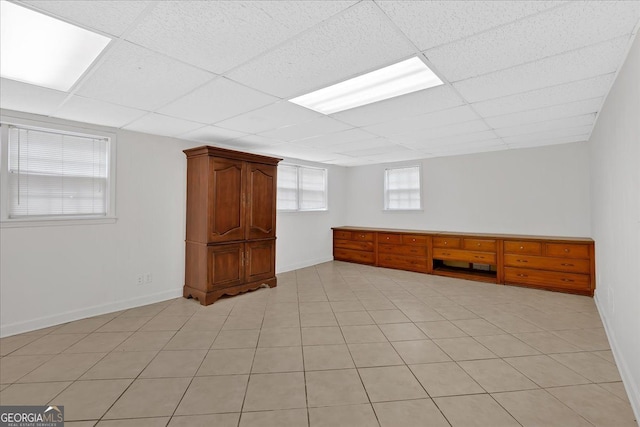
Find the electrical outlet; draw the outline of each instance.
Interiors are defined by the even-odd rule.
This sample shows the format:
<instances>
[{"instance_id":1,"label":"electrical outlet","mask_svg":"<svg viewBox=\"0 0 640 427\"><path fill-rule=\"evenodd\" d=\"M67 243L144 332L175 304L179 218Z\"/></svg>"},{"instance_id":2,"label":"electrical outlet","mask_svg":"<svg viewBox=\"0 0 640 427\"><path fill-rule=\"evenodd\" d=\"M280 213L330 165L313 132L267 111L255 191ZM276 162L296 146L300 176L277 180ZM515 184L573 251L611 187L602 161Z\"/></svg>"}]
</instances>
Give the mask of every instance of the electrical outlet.
<instances>
[{"instance_id":1,"label":"electrical outlet","mask_svg":"<svg viewBox=\"0 0 640 427\"><path fill-rule=\"evenodd\" d=\"M153 279L152 278L152 273L148 272L146 273L145 274L145 283L151 283Z\"/></svg>"},{"instance_id":2,"label":"electrical outlet","mask_svg":"<svg viewBox=\"0 0 640 427\"><path fill-rule=\"evenodd\" d=\"M144 284L144 276L142 274L138 274L136 277L136 281L137 285L140 285Z\"/></svg>"}]
</instances>

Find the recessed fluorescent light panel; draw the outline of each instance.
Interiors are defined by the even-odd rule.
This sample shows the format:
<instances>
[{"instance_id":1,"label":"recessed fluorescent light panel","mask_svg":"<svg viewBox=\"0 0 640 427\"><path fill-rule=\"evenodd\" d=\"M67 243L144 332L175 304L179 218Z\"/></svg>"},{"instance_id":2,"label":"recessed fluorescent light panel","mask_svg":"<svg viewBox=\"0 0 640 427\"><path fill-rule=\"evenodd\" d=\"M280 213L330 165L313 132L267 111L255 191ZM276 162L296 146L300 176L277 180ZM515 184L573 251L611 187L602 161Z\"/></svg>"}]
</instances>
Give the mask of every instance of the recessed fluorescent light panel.
<instances>
[{"instance_id":1,"label":"recessed fluorescent light panel","mask_svg":"<svg viewBox=\"0 0 640 427\"><path fill-rule=\"evenodd\" d=\"M65 91L69 90L108 44L112 39L4 0L0 4L0 25L1 29L0 46L0 73L2 77L49 88Z\"/></svg>"},{"instance_id":2,"label":"recessed fluorescent light panel","mask_svg":"<svg viewBox=\"0 0 640 427\"><path fill-rule=\"evenodd\" d=\"M307 94L291 99L291 102L324 114L330 114L418 91L444 84L417 56L412 58Z\"/></svg>"}]
</instances>

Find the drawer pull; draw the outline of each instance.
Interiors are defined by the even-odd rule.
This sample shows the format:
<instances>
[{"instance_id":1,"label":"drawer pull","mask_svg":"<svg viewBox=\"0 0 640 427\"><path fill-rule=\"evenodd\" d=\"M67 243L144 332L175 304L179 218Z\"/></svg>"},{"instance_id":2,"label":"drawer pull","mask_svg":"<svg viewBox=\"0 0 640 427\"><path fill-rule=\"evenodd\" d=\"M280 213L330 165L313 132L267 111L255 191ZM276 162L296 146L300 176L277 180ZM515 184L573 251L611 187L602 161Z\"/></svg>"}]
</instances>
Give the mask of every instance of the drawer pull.
<instances>
[{"instance_id":1,"label":"drawer pull","mask_svg":"<svg viewBox=\"0 0 640 427\"><path fill-rule=\"evenodd\" d=\"M417 240L414 238L413 237L412 242L415 242Z\"/></svg>"},{"instance_id":2,"label":"drawer pull","mask_svg":"<svg viewBox=\"0 0 640 427\"><path fill-rule=\"evenodd\" d=\"M482 256L474 256L475 258L479 259L483 259L486 257Z\"/></svg>"},{"instance_id":3,"label":"drawer pull","mask_svg":"<svg viewBox=\"0 0 640 427\"><path fill-rule=\"evenodd\" d=\"M442 255L448 256L451 254L449 253L442 253Z\"/></svg>"},{"instance_id":4,"label":"drawer pull","mask_svg":"<svg viewBox=\"0 0 640 427\"><path fill-rule=\"evenodd\" d=\"M520 249L524 249L524 246L520 246Z\"/></svg>"},{"instance_id":5,"label":"drawer pull","mask_svg":"<svg viewBox=\"0 0 640 427\"><path fill-rule=\"evenodd\" d=\"M410 250L411 253L415 253L418 251L415 249Z\"/></svg>"},{"instance_id":6,"label":"drawer pull","mask_svg":"<svg viewBox=\"0 0 640 427\"><path fill-rule=\"evenodd\" d=\"M386 237L386 240L390 240L390 237Z\"/></svg>"},{"instance_id":7,"label":"drawer pull","mask_svg":"<svg viewBox=\"0 0 640 427\"><path fill-rule=\"evenodd\" d=\"M444 245L447 245L449 243L446 241L445 240Z\"/></svg>"},{"instance_id":8,"label":"drawer pull","mask_svg":"<svg viewBox=\"0 0 640 427\"><path fill-rule=\"evenodd\" d=\"M564 251L565 253L569 253L570 250L567 248L565 248Z\"/></svg>"},{"instance_id":9,"label":"drawer pull","mask_svg":"<svg viewBox=\"0 0 640 427\"><path fill-rule=\"evenodd\" d=\"M575 282L573 281L575 280L571 279L564 278L560 280L564 281L562 282Z\"/></svg>"},{"instance_id":10,"label":"drawer pull","mask_svg":"<svg viewBox=\"0 0 640 427\"><path fill-rule=\"evenodd\" d=\"M518 277L528 277L528 275L526 274L517 274Z\"/></svg>"},{"instance_id":11,"label":"drawer pull","mask_svg":"<svg viewBox=\"0 0 640 427\"><path fill-rule=\"evenodd\" d=\"M363 238L366 236L363 234L361 234L360 237Z\"/></svg>"},{"instance_id":12,"label":"drawer pull","mask_svg":"<svg viewBox=\"0 0 640 427\"><path fill-rule=\"evenodd\" d=\"M524 260L518 259L517 262L526 263L528 263L528 260Z\"/></svg>"},{"instance_id":13,"label":"drawer pull","mask_svg":"<svg viewBox=\"0 0 640 427\"><path fill-rule=\"evenodd\" d=\"M574 266L574 264L568 263L561 263L561 266Z\"/></svg>"},{"instance_id":14,"label":"drawer pull","mask_svg":"<svg viewBox=\"0 0 640 427\"><path fill-rule=\"evenodd\" d=\"M480 247L481 245L481 243L477 243L477 246Z\"/></svg>"}]
</instances>

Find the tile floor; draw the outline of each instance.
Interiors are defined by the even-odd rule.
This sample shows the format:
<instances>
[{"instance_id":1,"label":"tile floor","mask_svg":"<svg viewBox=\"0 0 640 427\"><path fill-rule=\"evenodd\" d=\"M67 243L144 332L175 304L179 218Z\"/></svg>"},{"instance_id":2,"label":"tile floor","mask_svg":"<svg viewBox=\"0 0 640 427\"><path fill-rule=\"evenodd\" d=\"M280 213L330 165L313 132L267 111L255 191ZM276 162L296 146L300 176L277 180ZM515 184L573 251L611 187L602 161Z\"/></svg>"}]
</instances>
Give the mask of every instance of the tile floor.
<instances>
[{"instance_id":1,"label":"tile floor","mask_svg":"<svg viewBox=\"0 0 640 427\"><path fill-rule=\"evenodd\" d=\"M637 426L592 298L473 282L335 262L281 274L278 287L222 299L209 307L181 298L1 339L0 404L64 404L68 426L332 426L492 426Z\"/></svg>"}]
</instances>

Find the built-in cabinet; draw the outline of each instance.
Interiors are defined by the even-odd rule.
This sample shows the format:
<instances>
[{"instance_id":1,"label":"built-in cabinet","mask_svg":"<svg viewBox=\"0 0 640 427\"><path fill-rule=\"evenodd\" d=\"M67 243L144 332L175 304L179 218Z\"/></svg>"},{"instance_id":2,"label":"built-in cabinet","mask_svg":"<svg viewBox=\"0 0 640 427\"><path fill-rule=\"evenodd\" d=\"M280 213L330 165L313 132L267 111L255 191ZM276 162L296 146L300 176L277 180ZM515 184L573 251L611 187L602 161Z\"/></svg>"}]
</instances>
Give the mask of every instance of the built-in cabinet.
<instances>
[{"instance_id":1,"label":"built-in cabinet","mask_svg":"<svg viewBox=\"0 0 640 427\"><path fill-rule=\"evenodd\" d=\"M383 229L350 227L337 227L333 229L334 243L334 259L384 267L501 284L519 285L592 296L595 288L595 276L594 241L587 238L547 237L519 235L491 235L467 233L449 233L433 231Z\"/></svg>"},{"instance_id":2,"label":"built-in cabinet","mask_svg":"<svg viewBox=\"0 0 640 427\"><path fill-rule=\"evenodd\" d=\"M232 295L259 287L264 284L275 287L277 283L275 271L276 209L277 165L280 159L206 146L185 150L187 161L186 257L184 296L196 298L204 305L210 304L224 294Z\"/></svg>"}]
</instances>

